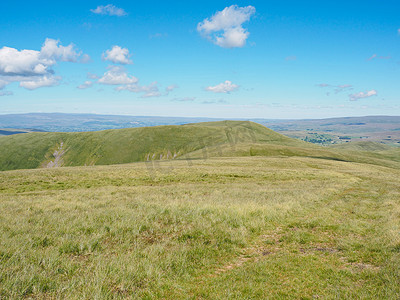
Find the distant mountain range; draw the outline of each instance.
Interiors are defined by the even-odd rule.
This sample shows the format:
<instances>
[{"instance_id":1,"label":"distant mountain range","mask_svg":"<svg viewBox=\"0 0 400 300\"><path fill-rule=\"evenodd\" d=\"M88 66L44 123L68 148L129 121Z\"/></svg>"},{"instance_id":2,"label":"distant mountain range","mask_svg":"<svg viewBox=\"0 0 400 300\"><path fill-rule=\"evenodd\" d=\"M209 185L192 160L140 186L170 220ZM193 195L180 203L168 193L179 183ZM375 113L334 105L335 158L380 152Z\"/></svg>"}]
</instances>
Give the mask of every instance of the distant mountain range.
<instances>
[{"instance_id":1,"label":"distant mountain range","mask_svg":"<svg viewBox=\"0 0 400 300\"><path fill-rule=\"evenodd\" d=\"M364 117L353 117L318 119L290 120L258 119L243 119L261 124L273 130L290 137L304 140L309 142L321 144L331 144L365 140L395 145L400 145L400 116L366 116ZM0 115L0 135L10 135L20 133L36 131L59 132L74 132L97 131L111 129L146 127L165 125L179 125L202 122L221 121L225 119L210 118L170 117L136 116L108 115L86 114L42 113L29 113L27 114L16 114Z\"/></svg>"}]
</instances>

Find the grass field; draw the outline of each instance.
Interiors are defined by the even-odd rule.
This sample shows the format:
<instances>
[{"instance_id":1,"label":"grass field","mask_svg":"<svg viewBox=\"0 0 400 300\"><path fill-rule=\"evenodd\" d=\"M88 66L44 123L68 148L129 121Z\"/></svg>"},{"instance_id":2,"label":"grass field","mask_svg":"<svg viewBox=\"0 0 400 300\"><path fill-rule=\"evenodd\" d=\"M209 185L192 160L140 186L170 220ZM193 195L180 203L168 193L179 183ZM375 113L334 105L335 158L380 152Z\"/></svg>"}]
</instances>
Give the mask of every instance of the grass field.
<instances>
[{"instance_id":1,"label":"grass field","mask_svg":"<svg viewBox=\"0 0 400 300\"><path fill-rule=\"evenodd\" d=\"M125 298L204 299L259 299L263 298L316 299L400 299L400 170L395 162L386 161L386 166L318 158L289 156L239 157L138 163L122 165L10 171L0 173L0 299L34 298L39 299L121 299Z\"/></svg>"}]
</instances>

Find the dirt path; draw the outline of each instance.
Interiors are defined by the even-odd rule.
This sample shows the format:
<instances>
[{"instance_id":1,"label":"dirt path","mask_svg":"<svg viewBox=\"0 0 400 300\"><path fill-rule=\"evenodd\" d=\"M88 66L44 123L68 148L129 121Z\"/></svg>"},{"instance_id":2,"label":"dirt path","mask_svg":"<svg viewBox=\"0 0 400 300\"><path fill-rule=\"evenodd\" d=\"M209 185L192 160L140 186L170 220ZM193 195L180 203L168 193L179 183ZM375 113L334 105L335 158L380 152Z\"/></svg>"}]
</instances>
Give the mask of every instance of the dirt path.
<instances>
[{"instance_id":1,"label":"dirt path","mask_svg":"<svg viewBox=\"0 0 400 300\"><path fill-rule=\"evenodd\" d=\"M63 149L64 145L62 141L56 150L53 152L54 160L52 160L48 163L46 167L49 168L54 168L61 167L63 164L63 160L62 158L66 151L67 150Z\"/></svg>"}]
</instances>

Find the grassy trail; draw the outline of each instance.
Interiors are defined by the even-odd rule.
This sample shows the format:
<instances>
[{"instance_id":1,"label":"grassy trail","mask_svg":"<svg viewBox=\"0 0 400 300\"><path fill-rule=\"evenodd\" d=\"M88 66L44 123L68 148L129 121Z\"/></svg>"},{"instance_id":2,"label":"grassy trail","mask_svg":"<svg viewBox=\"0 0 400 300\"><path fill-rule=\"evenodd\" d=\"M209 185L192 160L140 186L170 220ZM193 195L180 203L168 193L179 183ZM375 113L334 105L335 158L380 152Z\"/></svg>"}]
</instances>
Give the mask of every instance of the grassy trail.
<instances>
[{"instance_id":1,"label":"grassy trail","mask_svg":"<svg viewBox=\"0 0 400 300\"><path fill-rule=\"evenodd\" d=\"M387 176L385 168L374 176L366 169L361 173L357 165L357 174L354 169L335 170L341 174L353 176L349 183L317 201L310 202L275 223L275 229L264 232L255 239L252 246L245 248L229 263L206 274L193 284L193 296L199 294L208 299L241 298L245 295L249 298L289 298L298 299L331 298L396 299L400 296L399 240L399 212L400 186L398 180Z\"/></svg>"}]
</instances>

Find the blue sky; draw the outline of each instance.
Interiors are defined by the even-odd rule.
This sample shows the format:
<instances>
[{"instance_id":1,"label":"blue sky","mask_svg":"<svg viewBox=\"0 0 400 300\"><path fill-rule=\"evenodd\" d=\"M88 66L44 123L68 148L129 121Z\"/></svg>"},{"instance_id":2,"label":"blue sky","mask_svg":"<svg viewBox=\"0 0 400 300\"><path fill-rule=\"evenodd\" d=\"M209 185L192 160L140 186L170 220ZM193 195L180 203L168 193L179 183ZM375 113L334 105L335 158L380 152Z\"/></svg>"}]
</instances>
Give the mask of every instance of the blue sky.
<instances>
[{"instance_id":1,"label":"blue sky","mask_svg":"<svg viewBox=\"0 0 400 300\"><path fill-rule=\"evenodd\" d=\"M192 116L234 118L316 118L369 115L400 115L400 19L398 15L400 3L396 1L196 1L67 1L33 1L19 2L7 1L2 3L0 25L0 113L52 112L174 116Z\"/></svg>"}]
</instances>

